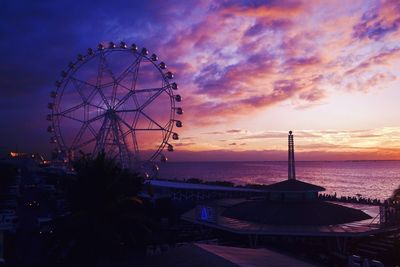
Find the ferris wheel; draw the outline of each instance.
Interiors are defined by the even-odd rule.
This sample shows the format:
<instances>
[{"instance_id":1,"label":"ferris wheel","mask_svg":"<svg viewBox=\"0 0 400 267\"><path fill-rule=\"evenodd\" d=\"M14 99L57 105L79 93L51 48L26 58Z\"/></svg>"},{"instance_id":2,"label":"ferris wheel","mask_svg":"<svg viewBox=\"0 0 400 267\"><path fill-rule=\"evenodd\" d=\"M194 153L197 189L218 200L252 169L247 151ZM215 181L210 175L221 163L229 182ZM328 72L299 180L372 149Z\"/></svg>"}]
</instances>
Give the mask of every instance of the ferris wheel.
<instances>
[{"instance_id":1,"label":"ferris wheel","mask_svg":"<svg viewBox=\"0 0 400 267\"><path fill-rule=\"evenodd\" d=\"M68 69L61 72L61 78L56 83L56 89L50 93L52 100L47 106L52 112L46 116L50 124L46 130L52 134L50 142L56 145L55 154L66 161L71 161L77 154L96 155L100 152L104 151L108 157L115 159L125 168L131 168L142 162L151 162L157 160L166 161L167 157L162 152L164 148L171 152L175 149L169 140L179 140L179 135L174 130L174 126L182 128L182 122L175 117L183 114L182 108L175 105L182 100L181 95L173 93L178 89L177 83L171 81L174 76L172 72L167 70L167 65L163 62L158 62L158 56L154 54L149 55L149 51L145 48L139 49L135 43L129 46L124 42L117 45L111 41L107 46L99 44L96 49L88 48L86 55L79 54L76 59L68 64Z\"/></svg>"}]
</instances>

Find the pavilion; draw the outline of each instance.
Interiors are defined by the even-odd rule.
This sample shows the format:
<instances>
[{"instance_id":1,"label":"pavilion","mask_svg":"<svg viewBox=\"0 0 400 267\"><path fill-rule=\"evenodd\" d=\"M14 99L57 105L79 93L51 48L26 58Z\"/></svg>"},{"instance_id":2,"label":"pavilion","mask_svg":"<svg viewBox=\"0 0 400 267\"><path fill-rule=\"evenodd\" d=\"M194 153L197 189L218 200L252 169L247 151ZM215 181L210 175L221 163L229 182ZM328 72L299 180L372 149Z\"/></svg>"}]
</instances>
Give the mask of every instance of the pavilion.
<instances>
[{"instance_id":1,"label":"pavilion","mask_svg":"<svg viewBox=\"0 0 400 267\"><path fill-rule=\"evenodd\" d=\"M248 235L252 247L256 246L258 237L273 237L271 236L314 238L335 238L340 250L344 250L348 237L360 237L373 235L384 230L379 223L380 215L378 206L365 205L352 203L341 203L326 201L318 198L318 192L325 191L323 187L305 182L297 179L295 170L294 147L293 135L290 130L288 137L288 179L264 187L264 196L253 199L249 198L235 199L220 199L201 202L193 209L182 215L184 220L236 235Z\"/></svg>"}]
</instances>

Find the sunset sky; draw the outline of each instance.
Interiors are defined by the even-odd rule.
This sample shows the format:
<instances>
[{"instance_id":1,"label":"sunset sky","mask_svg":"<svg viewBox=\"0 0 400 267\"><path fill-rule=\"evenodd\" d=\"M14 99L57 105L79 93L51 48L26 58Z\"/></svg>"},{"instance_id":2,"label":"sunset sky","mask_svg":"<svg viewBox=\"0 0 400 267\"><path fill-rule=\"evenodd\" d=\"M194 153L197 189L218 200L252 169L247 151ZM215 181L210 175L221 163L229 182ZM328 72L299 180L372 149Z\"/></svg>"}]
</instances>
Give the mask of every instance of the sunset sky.
<instances>
[{"instance_id":1,"label":"sunset sky","mask_svg":"<svg viewBox=\"0 0 400 267\"><path fill-rule=\"evenodd\" d=\"M18 149L48 153L50 148L46 117L50 91L67 63L89 47L96 47L98 43L119 42L135 43L159 55L174 73L183 99L182 106L185 112L182 118L184 125L179 131L181 140L173 143L177 151L168 156L172 160L286 160L287 131L294 130L297 158L305 160L400 159L400 1L340 1L294 1L80 1L74 4L70 1L1 1L0 8L1 59L0 64L0 138L0 150Z\"/></svg>"}]
</instances>

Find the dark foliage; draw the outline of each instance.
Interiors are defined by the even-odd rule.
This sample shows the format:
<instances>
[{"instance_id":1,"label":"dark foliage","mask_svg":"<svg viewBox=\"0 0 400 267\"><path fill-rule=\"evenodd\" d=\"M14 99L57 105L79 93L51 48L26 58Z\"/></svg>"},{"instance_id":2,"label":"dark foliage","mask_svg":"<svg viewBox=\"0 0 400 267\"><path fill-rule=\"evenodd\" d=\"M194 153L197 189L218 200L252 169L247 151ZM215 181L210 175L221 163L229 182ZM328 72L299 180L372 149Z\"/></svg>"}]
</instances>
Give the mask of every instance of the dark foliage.
<instances>
[{"instance_id":1,"label":"dark foliage","mask_svg":"<svg viewBox=\"0 0 400 267\"><path fill-rule=\"evenodd\" d=\"M4 188L11 184L13 181L14 183L17 173L17 169L13 164L5 163L0 163L0 191L4 190Z\"/></svg>"},{"instance_id":2,"label":"dark foliage","mask_svg":"<svg viewBox=\"0 0 400 267\"><path fill-rule=\"evenodd\" d=\"M138 195L143 183L142 177L127 170L121 169L116 162L107 158L105 154L101 153L94 159L83 158L74 165L77 175L68 182L67 189L67 200L70 206L71 215L59 221L56 230L58 249L56 249L57 261L76 266L98 266L99 262L123 258L129 250L129 254L139 253L144 251L151 232L151 222L146 215L144 207Z\"/></svg>"},{"instance_id":3,"label":"dark foliage","mask_svg":"<svg viewBox=\"0 0 400 267\"><path fill-rule=\"evenodd\" d=\"M400 204L400 185L398 188L393 191L392 198L393 201Z\"/></svg>"}]
</instances>

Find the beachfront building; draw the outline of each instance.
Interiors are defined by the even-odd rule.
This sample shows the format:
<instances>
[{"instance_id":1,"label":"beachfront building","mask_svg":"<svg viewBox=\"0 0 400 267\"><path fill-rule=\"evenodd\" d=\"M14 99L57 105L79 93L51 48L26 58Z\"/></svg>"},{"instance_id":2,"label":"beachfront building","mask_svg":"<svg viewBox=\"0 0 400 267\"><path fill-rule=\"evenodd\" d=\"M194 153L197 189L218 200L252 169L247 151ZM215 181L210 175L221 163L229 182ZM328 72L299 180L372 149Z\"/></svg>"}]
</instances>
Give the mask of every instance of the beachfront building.
<instances>
[{"instance_id":1,"label":"beachfront building","mask_svg":"<svg viewBox=\"0 0 400 267\"><path fill-rule=\"evenodd\" d=\"M318 197L318 193L325 190L323 187L298 180L295 171L294 148L293 134L289 131L288 140L288 179L268 186L264 187L264 197L255 199L220 199L201 203L191 210L183 214L182 218L187 221L212 228L230 235L247 237L250 246L257 247L261 242L275 238L282 238L290 243L300 239L313 245L318 250L327 252L334 251L344 256L356 242L364 242L362 238L381 234L389 230L380 224L380 211L379 206L365 205L354 203L341 203L323 200Z\"/></svg>"}]
</instances>

